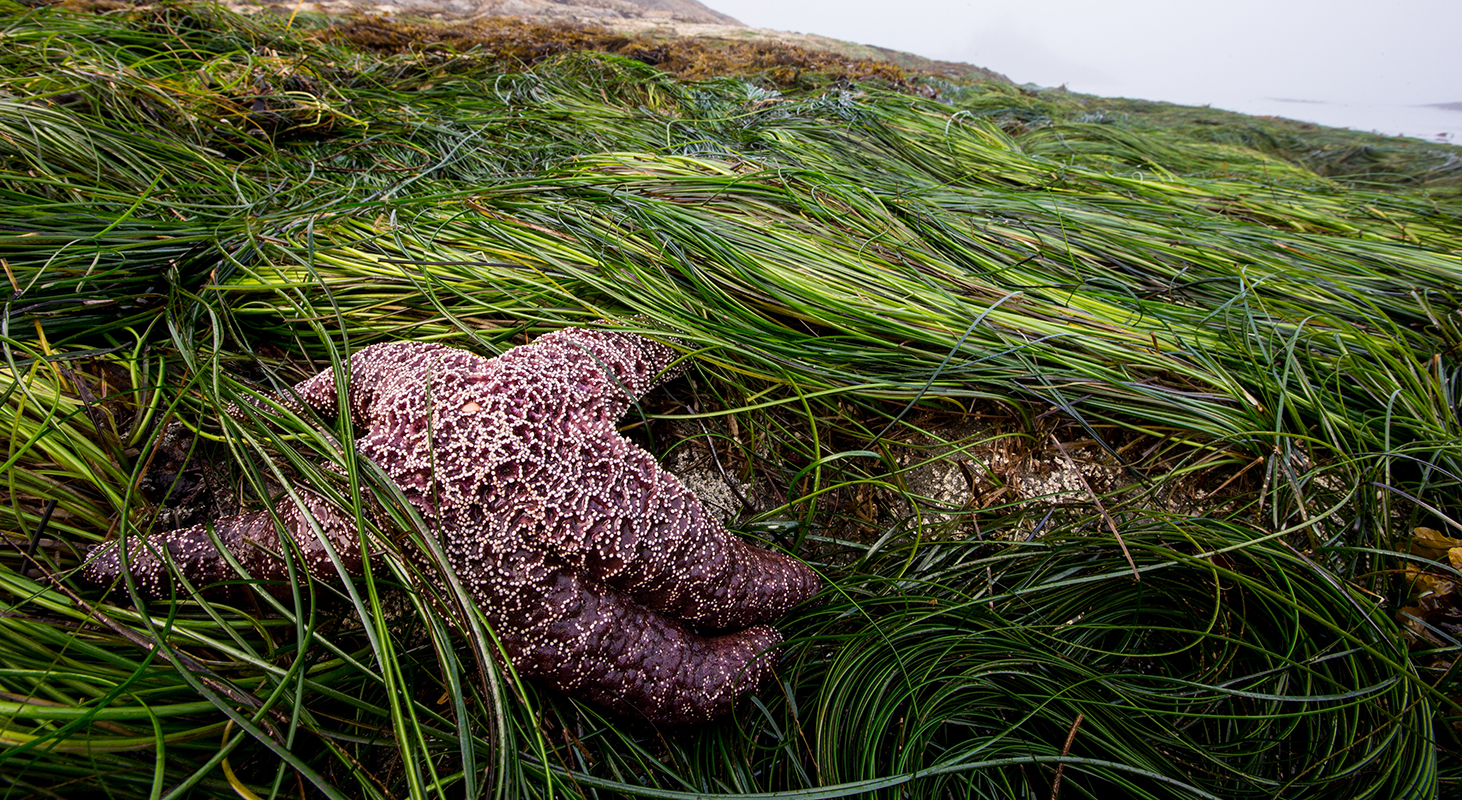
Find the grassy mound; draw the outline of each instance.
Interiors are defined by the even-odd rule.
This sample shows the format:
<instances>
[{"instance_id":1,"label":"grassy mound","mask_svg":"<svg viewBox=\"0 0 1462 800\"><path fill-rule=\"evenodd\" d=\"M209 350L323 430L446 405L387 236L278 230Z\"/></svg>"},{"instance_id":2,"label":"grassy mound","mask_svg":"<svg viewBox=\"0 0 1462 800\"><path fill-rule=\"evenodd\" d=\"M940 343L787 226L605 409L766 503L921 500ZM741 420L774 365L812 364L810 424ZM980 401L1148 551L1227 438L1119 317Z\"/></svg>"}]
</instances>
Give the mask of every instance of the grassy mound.
<instances>
[{"instance_id":1,"label":"grassy mound","mask_svg":"<svg viewBox=\"0 0 1462 800\"><path fill-rule=\"evenodd\" d=\"M1457 783L1457 585L1462 509L1458 350L1462 347L1462 226L1448 147L1412 158L1401 144L1383 172L1328 170L1237 128L1202 135L1172 121L1083 117L1079 102L994 84L817 81L776 86L773 76L685 80L623 55L563 51L534 61L440 43L388 53L199 5L159 5L121 13L15 12L0 27L0 257L12 289L2 320L7 509L0 524L0 784L9 796L69 795L104 782L113 796L847 796L1429 797ZM692 347L691 376L648 399L633 433L666 460L730 489L745 533L805 558L830 579L825 597L791 615L779 679L727 721L691 731L655 731L497 673L487 637L439 574L417 574L423 532L394 488L305 423L241 424L220 413L225 403L300 379L375 341L415 337L494 353L550 329L600 319L667 334ZM140 610L72 577L88 545L267 502L284 481L305 481L349 504L369 490L396 514L391 529L363 531L376 570L346 590L301 582L291 600L226 606L190 596Z\"/></svg>"}]
</instances>

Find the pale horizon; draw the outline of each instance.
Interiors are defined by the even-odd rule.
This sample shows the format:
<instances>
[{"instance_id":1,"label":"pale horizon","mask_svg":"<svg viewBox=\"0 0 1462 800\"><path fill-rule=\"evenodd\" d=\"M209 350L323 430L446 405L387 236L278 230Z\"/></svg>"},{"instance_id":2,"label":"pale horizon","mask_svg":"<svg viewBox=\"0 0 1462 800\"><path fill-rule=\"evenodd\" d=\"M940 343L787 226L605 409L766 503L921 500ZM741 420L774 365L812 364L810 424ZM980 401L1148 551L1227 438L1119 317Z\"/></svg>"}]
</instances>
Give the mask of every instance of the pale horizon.
<instances>
[{"instance_id":1,"label":"pale horizon","mask_svg":"<svg viewBox=\"0 0 1462 800\"><path fill-rule=\"evenodd\" d=\"M985 67L1016 81L1105 96L1139 98L1295 117L1347 117L1397 121L1389 128L1446 127L1455 141L1462 126L1462 112L1435 106L1462 102L1459 82L1457 31L1462 31L1462 3L1455 0L1397 0L1381 12L1375 4L1352 0L1233 0L1221 9L1155 0L1113 0L1099 4L1065 0L1031 0L1018 4L962 0L904 0L895 4L856 0L803 0L793 3L764 0L703 0L707 5L750 26L809 33ZM1406 131L1407 135L1434 137L1441 131ZM1324 125L1347 124L1315 118Z\"/></svg>"}]
</instances>

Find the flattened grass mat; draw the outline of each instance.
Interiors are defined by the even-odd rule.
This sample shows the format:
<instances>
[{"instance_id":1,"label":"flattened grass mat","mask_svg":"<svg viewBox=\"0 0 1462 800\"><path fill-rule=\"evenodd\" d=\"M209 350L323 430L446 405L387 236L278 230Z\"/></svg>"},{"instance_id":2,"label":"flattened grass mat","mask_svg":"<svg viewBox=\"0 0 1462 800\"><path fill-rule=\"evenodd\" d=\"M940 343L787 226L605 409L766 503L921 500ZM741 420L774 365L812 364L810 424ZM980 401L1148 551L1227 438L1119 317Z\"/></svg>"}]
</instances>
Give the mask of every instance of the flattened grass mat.
<instances>
[{"instance_id":1,"label":"flattened grass mat","mask_svg":"<svg viewBox=\"0 0 1462 800\"><path fill-rule=\"evenodd\" d=\"M686 82L624 57L578 52L524 65L435 43L389 56L207 6L162 4L106 14L14 10L0 27L0 260L11 288L0 323L6 444L0 552L0 793L7 797L709 797L1428 797L1457 790L1459 486L1458 361L1462 338L1462 217L1433 158L1409 180L1337 183L1302 160L1185 130L1032 116L1032 102L1005 86L932 82L912 93L839 82L791 90L745 76ZM491 637L449 581L409 551L431 552L429 537L395 488L306 420L237 423L223 406L334 366L370 342L415 337L494 353L551 329L601 319L684 342L691 375L648 398L629 431L667 460L693 460L738 496L735 523L750 537L801 556L828 577L827 593L790 616L778 679L722 723L675 732L611 717L496 670ZM220 605L191 594L137 611L124 588L109 596L73 577L88 546L266 502L283 481L305 481L350 506L375 493L393 518L362 530L374 571L345 590L299 581L290 600Z\"/></svg>"}]
</instances>

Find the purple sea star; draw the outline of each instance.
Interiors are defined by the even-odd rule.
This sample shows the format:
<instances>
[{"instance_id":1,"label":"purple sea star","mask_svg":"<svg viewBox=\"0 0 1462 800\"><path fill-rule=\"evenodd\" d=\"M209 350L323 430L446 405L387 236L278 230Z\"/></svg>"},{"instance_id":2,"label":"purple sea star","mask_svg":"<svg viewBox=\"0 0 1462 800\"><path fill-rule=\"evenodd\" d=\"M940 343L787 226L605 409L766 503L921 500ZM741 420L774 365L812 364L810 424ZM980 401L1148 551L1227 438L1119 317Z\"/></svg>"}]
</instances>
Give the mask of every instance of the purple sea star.
<instances>
[{"instance_id":1,"label":"purple sea star","mask_svg":"<svg viewBox=\"0 0 1462 800\"><path fill-rule=\"evenodd\" d=\"M664 723L702 723L723 713L769 674L780 634L767 623L814 594L822 583L813 571L793 558L750 546L727 531L682 484L614 428L631 403L656 383L676 356L671 348L641 336L604 330L564 329L490 359L438 344L403 342L366 347L350 360L348 406L359 437L356 449L385 470L436 533L453 568L493 626L507 656L520 675L533 676L575 696ZM200 525L149 536L150 547L130 547L129 571L146 597L166 596L175 578L153 549L163 544L183 575L200 584L238 578ZM351 570L360 571L358 535L353 518L312 492L298 491L304 507L282 502L277 511L313 577L337 581L336 569L309 523L313 519ZM213 528L229 552L258 580L285 580L277 530L267 511L222 518ZM295 387L298 400L325 414L337 409L335 375L327 370ZM94 548L86 574L97 583L115 582L121 572L117 542ZM701 636L690 627L735 633Z\"/></svg>"}]
</instances>

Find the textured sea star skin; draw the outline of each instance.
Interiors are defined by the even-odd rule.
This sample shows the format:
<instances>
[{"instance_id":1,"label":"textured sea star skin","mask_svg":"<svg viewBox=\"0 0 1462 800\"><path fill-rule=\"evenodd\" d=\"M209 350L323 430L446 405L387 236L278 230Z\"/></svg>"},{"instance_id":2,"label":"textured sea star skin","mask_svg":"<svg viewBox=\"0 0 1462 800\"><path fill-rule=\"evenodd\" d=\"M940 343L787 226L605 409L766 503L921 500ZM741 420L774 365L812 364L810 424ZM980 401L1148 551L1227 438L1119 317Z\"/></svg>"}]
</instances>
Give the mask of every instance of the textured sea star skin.
<instances>
[{"instance_id":1,"label":"textured sea star skin","mask_svg":"<svg viewBox=\"0 0 1462 800\"><path fill-rule=\"evenodd\" d=\"M361 453L383 468L436 531L450 563L493 627L519 675L534 676L566 692L662 723L696 723L715 718L768 676L780 634L767 624L818 591L821 579L798 560L749 545L727 531L687 488L614 428L631 403L656 383L676 356L671 348L641 336L604 330L564 329L490 360L438 344L407 342L371 345L351 358L347 400ZM336 569L309 523L313 519L353 573L360 570L355 520L310 492L300 491L303 509L286 502L277 510L312 576L336 581ZM275 526L266 511L220 519L214 531L255 579L285 579L284 562L264 551L281 549ZM164 543L183 574L198 584L237 578L200 525L149 537L154 547ZM128 568L144 596L167 596L175 579L157 556L133 544ZM324 414L337 409L335 375L325 371L295 387L298 400ZM116 543L95 548L87 570L94 582L113 582L121 572ZM699 635L690 629L741 630L712 638Z\"/></svg>"}]
</instances>

